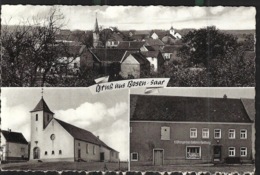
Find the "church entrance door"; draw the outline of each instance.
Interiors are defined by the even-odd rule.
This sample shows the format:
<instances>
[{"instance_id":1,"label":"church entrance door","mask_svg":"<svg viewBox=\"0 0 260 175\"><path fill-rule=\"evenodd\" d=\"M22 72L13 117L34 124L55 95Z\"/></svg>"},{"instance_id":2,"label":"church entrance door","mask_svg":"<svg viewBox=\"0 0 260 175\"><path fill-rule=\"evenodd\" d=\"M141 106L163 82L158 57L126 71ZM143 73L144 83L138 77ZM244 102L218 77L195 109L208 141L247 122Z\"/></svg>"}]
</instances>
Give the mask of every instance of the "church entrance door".
<instances>
[{"instance_id":1,"label":"church entrance door","mask_svg":"<svg viewBox=\"0 0 260 175\"><path fill-rule=\"evenodd\" d=\"M33 159L39 159L40 157L40 151L39 147L35 147L33 150Z\"/></svg>"}]
</instances>

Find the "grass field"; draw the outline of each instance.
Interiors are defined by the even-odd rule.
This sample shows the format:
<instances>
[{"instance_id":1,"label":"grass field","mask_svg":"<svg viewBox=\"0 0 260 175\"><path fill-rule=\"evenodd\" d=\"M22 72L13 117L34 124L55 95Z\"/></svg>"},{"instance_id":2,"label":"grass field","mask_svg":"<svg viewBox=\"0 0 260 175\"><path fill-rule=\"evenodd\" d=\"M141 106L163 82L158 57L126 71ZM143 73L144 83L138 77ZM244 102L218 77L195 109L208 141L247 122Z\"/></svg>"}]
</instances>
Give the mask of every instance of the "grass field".
<instances>
[{"instance_id":1,"label":"grass field","mask_svg":"<svg viewBox=\"0 0 260 175\"><path fill-rule=\"evenodd\" d=\"M131 166L130 164L130 171L154 171L163 172L168 171L166 172L186 171L193 172L191 171L200 172L208 172L212 173L219 172L237 172L241 173L246 172L253 172L255 167L253 164L243 165L214 165L210 164L208 165L172 165L154 166Z\"/></svg>"},{"instance_id":2,"label":"grass field","mask_svg":"<svg viewBox=\"0 0 260 175\"><path fill-rule=\"evenodd\" d=\"M127 171L128 169L128 163L126 162L121 162L119 166L119 163L114 163L94 162L24 162L22 163L12 163L4 164L0 165L0 167L4 170L58 170L56 171L65 170L76 170L95 171L106 171L104 170L111 171ZM107 169L105 167L106 165Z\"/></svg>"}]
</instances>

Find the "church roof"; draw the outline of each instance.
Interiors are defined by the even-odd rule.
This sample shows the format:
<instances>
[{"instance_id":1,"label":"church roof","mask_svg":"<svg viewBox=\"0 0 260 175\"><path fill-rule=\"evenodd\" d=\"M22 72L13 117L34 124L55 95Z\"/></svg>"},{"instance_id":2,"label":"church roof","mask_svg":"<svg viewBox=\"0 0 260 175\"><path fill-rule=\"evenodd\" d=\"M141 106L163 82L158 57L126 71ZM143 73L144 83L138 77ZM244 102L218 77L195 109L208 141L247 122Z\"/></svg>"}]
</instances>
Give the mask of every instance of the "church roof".
<instances>
[{"instance_id":1,"label":"church roof","mask_svg":"<svg viewBox=\"0 0 260 175\"><path fill-rule=\"evenodd\" d=\"M33 110L29 112L43 111L48 112L54 114L49 108L44 99L42 97L41 99Z\"/></svg>"},{"instance_id":2,"label":"church roof","mask_svg":"<svg viewBox=\"0 0 260 175\"><path fill-rule=\"evenodd\" d=\"M245 109L241 99L217 98L188 97L169 96L149 95L131 95L130 107L132 111L130 118L131 121L137 120L138 121L142 120L145 121L173 121L196 122L221 122L244 123L252 123L252 121L249 117Z\"/></svg>"},{"instance_id":3,"label":"church roof","mask_svg":"<svg viewBox=\"0 0 260 175\"><path fill-rule=\"evenodd\" d=\"M9 131L1 130L1 132L6 140L7 142L18 143L24 144L28 144L28 143L22 133L17 132L13 132Z\"/></svg>"},{"instance_id":4,"label":"church roof","mask_svg":"<svg viewBox=\"0 0 260 175\"><path fill-rule=\"evenodd\" d=\"M94 32L99 33L98 21L96 17L96 20L94 28Z\"/></svg>"},{"instance_id":5,"label":"church roof","mask_svg":"<svg viewBox=\"0 0 260 175\"><path fill-rule=\"evenodd\" d=\"M55 119L69 134L73 137L78 140L84 141L98 145L100 145L109 149L118 152L107 145L92 133L91 132L80 128L55 118Z\"/></svg>"}]
</instances>

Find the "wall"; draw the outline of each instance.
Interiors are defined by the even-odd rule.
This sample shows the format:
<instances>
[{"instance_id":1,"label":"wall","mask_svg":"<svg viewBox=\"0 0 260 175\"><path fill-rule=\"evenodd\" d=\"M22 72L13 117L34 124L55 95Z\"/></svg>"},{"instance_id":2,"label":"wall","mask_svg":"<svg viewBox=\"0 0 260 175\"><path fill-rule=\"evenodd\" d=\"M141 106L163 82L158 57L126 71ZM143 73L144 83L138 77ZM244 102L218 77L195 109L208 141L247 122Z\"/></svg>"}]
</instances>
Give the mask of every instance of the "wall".
<instances>
[{"instance_id":1,"label":"wall","mask_svg":"<svg viewBox=\"0 0 260 175\"><path fill-rule=\"evenodd\" d=\"M27 144L13 143L9 142L7 143L8 145L8 155L7 160L12 160L27 159L28 157L28 146ZM23 147L24 151L22 152L21 148L22 149Z\"/></svg>"},{"instance_id":2,"label":"wall","mask_svg":"<svg viewBox=\"0 0 260 175\"><path fill-rule=\"evenodd\" d=\"M100 161L100 149L99 145L97 145L83 141L77 140L76 139L74 144L75 154L75 159L76 161L79 160L78 151L79 149L81 153L81 158L79 159L83 159L82 160L90 162L95 161ZM86 144L88 144L88 151L87 153ZM93 148L95 145L95 153L94 155Z\"/></svg>"},{"instance_id":3,"label":"wall","mask_svg":"<svg viewBox=\"0 0 260 175\"><path fill-rule=\"evenodd\" d=\"M1 159L1 160L5 160L6 154L6 149L7 145L6 144L6 140L2 133L1 134L1 145L3 148L2 152L0 152L1 154L0 153Z\"/></svg>"},{"instance_id":4,"label":"wall","mask_svg":"<svg viewBox=\"0 0 260 175\"><path fill-rule=\"evenodd\" d=\"M236 124L223 124L189 123L182 123L150 122L130 122L130 126L132 127L132 132L130 135L130 152L138 152L139 156L139 161L130 163L137 164L146 164L150 165L153 164L153 148L159 148L164 149L164 164L181 164L185 163L189 164L200 163L205 163L212 162L213 158L213 145L222 145L222 157L221 161L223 162L224 158L228 156L228 147L236 147L236 156L240 156L240 147L247 147L247 157L240 159L245 160L252 160L251 145L251 124L240 125ZM201 159L191 160L186 159L186 146L201 146ZM170 140L161 140L161 127L166 126L170 127ZM213 139L214 129L222 129L222 139ZM199 143L193 144L177 144L173 141L207 141L203 144ZM236 129L236 139L228 139L228 129ZM202 139L202 128L209 128L209 139ZM197 138L190 138L190 128L197 128ZM240 139L240 129L247 129L247 139ZM211 144L205 144L206 142ZM219 140L219 143L216 141Z\"/></svg>"},{"instance_id":5,"label":"wall","mask_svg":"<svg viewBox=\"0 0 260 175\"><path fill-rule=\"evenodd\" d=\"M154 72L158 72L158 59L154 57L146 57L149 62L150 62L150 66L152 66L153 64L154 68Z\"/></svg>"},{"instance_id":6,"label":"wall","mask_svg":"<svg viewBox=\"0 0 260 175\"><path fill-rule=\"evenodd\" d=\"M42 127L38 127L38 131L34 130L36 126L41 125L42 119L41 115L39 114L43 112L37 112L39 116L38 119L38 123L32 121L31 141L30 156L30 160L34 160L33 157L33 150L35 147L39 147L40 151L40 160L45 161L74 161L74 146L73 148L74 138L54 119L52 119L46 128L43 131ZM53 134L55 134L55 139L53 140L49 137ZM63 151L61 152L63 153L59 154L59 150ZM34 117L35 113L32 113L33 117ZM36 145L35 141L39 141ZM45 155L46 150L47 151L47 155ZM54 151L54 154L52 154L52 151Z\"/></svg>"},{"instance_id":7,"label":"wall","mask_svg":"<svg viewBox=\"0 0 260 175\"><path fill-rule=\"evenodd\" d=\"M140 63L131 55L129 55L121 64L121 70L120 75L125 78L127 78L129 74L130 75L134 76L134 78L139 78L140 76Z\"/></svg>"},{"instance_id":8,"label":"wall","mask_svg":"<svg viewBox=\"0 0 260 175\"><path fill-rule=\"evenodd\" d=\"M86 47L85 49L81 55L80 58L80 67L86 69L90 69L95 68L94 64L98 62L94 59L94 57ZM98 70L100 66L98 66L97 68Z\"/></svg>"}]
</instances>

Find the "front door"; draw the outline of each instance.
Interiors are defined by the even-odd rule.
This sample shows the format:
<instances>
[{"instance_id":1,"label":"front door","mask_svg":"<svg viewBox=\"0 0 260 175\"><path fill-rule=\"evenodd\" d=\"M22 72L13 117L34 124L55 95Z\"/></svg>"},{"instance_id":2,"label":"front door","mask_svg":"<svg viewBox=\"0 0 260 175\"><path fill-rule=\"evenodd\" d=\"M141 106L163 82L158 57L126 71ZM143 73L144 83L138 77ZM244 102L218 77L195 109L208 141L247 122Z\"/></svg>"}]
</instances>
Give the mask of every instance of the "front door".
<instances>
[{"instance_id":1,"label":"front door","mask_svg":"<svg viewBox=\"0 0 260 175\"><path fill-rule=\"evenodd\" d=\"M33 150L33 159L39 159L40 157L40 149L37 147L36 146Z\"/></svg>"},{"instance_id":2,"label":"front door","mask_svg":"<svg viewBox=\"0 0 260 175\"><path fill-rule=\"evenodd\" d=\"M217 145L215 145L213 149L213 161L220 161L221 159L221 146Z\"/></svg>"},{"instance_id":3,"label":"front door","mask_svg":"<svg viewBox=\"0 0 260 175\"><path fill-rule=\"evenodd\" d=\"M82 150L78 149L78 159L81 159L81 151Z\"/></svg>"},{"instance_id":4,"label":"front door","mask_svg":"<svg viewBox=\"0 0 260 175\"><path fill-rule=\"evenodd\" d=\"M104 153L102 153L104 152L100 153L100 161L104 161Z\"/></svg>"},{"instance_id":5,"label":"front door","mask_svg":"<svg viewBox=\"0 0 260 175\"><path fill-rule=\"evenodd\" d=\"M154 152L154 165L163 165L163 150L159 150L155 149Z\"/></svg>"}]
</instances>

